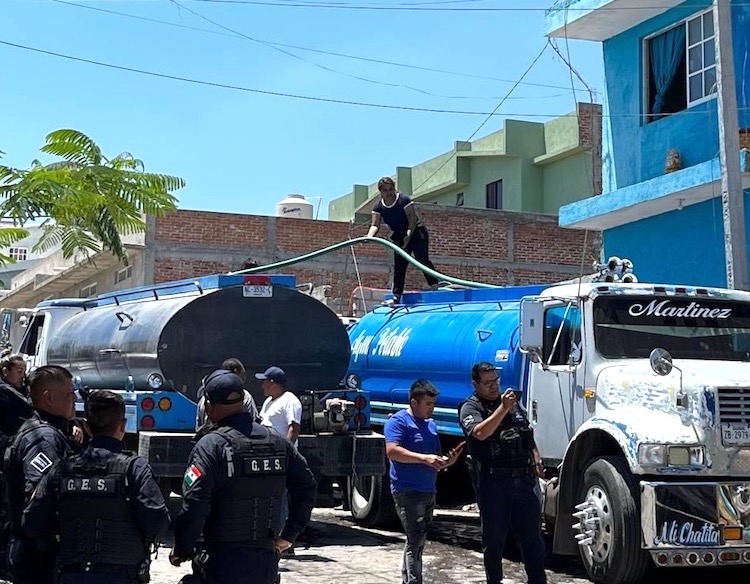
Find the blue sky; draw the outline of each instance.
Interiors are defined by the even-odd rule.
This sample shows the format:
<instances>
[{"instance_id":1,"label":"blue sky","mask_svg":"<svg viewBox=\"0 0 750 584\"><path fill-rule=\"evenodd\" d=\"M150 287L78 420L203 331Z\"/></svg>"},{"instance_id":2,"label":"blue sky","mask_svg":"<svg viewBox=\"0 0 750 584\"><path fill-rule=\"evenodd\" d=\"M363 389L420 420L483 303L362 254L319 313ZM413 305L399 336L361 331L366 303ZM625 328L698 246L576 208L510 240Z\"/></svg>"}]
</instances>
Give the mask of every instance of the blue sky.
<instances>
[{"instance_id":1,"label":"blue sky","mask_svg":"<svg viewBox=\"0 0 750 584\"><path fill-rule=\"evenodd\" d=\"M340 9L307 6L324 0L260 0L255 4L185 0L66 0L69 4L47 0L0 0L4 18L0 41L146 71L266 91L407 107L485 112L493 110L514 85L495 79L517 80L544 47L544 12L552 0L419 0L421 11ZM290 193L302 193L316 203L322 198L319 218L327 217L327 202L350 191L354 183L369 183L403 165L410 166L450 149L455 140L467 140L487 116L371 108L288 98L186 83L77 62L0 44L5 81L0 98L0 150L6 152L3 163L25 167L36 157L47 133L58 128L75 128L93 137L110 157L127 150L143 160L148 171L176 174L186 179L188 186L177 193L182 208L273 215L276 203ZM504 117L542 121L574 110L569 71L549 47L523 81L543 85L519 85L477 136L500 129ZM594 43L570 41L572 62L593 89L602 90L601 45ZM494 80L430 72L280 47L298 58L247 38L485 77ZM418 2L414 0L325 0L329 4L386 8ZM178 28L94 10L101 9L202 29ZM525 8L520 11L454 11L445 8ZM589 100L586 91L577 91L579 101Z\"/></svg>"}]
</instances>

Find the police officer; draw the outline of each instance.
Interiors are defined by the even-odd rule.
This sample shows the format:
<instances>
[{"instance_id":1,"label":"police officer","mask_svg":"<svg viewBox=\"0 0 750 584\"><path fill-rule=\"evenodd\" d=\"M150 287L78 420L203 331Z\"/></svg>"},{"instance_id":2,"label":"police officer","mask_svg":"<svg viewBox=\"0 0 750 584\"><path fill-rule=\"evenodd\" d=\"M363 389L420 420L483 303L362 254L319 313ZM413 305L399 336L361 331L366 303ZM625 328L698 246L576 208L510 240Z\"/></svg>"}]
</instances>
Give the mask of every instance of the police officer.
<instances>
[{"instance_id":1,"label":"police officer","mask_svg":"<svg viewBox=\"0 0 750 584\"><path fill-rule=\"evenodd\" d=\"M26 363L21 355L8 355L0 359L0 462L4 459L5 450L23 423L33 415L33 407L27 398L26 373ZM7 564L7 547L10 534L10 528L6 498L6 483L4 474L0 472L0 578L10 577Z\"/></svg>"},{"instance_id":2,"label":"police officer","mask_svg":"<svg viewBox=\"0 0 750 584\"><path fill-rule=\"evenodd\" d=\"M57 462L72 452L75 445L67 436L69 424L75 413L75 395L71 373L63 367L49 365L38 368L30 374L30 390L34 413L20 428L13 441L6 451L5 458L11 529L11 540L9 550L9 562L15 584L46 584L53 581L56 552L56 542L48 538L33 539L22 531L22 513L34 490L46 472Z\"/></svg>"},{"instance_id":3,"label":"police officer","mask_svg":"<svg viewBox=\"0 0 750 584\"><path fill-rule=\"evenodd\" d=\"M25 382L26 377L25 373L26 365L21 355L9 355L0 360L0 432L3 436L11 438L16 434L20 427L33 413L33 408L27 397L27 388Z\"/></svg>"},{"instance_id":4,"label":"police officer","mask_svg":"<svg viewBox=\"0 0 750 584\"><path fill-rule=\"evenodd\" d=\"M86 425L92 437L90 444L82 453L62 460L45 475L35 491L23 517L23 529L31 537L55 537L59 538L58 584L133 584L149 581L150 548L157 537L169 527L169 514L162 494L147 461L131 452L123 451L122 440L125 435L125 403L122 397L110 391L99 390L91 393L86 404Z\"/></svg>"},{"instance_id":5,"label":"police officer","mask_svg":"<svg viewBox=\"0 0 750 584\"><path fill-rule=\"evenodd\" d=\"M468 450L473 462L481 523L483 555L487 584L500 584L503 578L502 555L507 533L510 528L521 550L529 584L546 584L546 575L544 569L545 550L541 532L541 518L539 501L535 492L538 477L542 476L541 459L533 439L533 433L525 414L516 402L516 395L510 388L500 395L499 388L499 370L491 363L481 362L472 367L473 395L460 405L459 420L467 441Z\"/></svg>"},{"instance_id":6,"label":"police officer","mask_svg":"<svg viewBox=\"0 0 750 584\"><path fill-rule=\"evenodd\" d=\"M289 441L270 429L253 422L252 415L243 411L243 382L235 373L220 369L207 376L205 384L206 412L215 427L198 441L190 454L189 465L184 476L182 508L175 521L175 543L169 560L174 566L194 557L194 569L204 583L219 584L251 581L255 584L272 584L277 578L279 554L290 547L310 519L315 497L315 480L304 459ZM283 528L279 525L281 502L285 487L289 495L289 516ZM201 550L194 549L202 531L204 539Z\"/></svg>"}]
</instances>

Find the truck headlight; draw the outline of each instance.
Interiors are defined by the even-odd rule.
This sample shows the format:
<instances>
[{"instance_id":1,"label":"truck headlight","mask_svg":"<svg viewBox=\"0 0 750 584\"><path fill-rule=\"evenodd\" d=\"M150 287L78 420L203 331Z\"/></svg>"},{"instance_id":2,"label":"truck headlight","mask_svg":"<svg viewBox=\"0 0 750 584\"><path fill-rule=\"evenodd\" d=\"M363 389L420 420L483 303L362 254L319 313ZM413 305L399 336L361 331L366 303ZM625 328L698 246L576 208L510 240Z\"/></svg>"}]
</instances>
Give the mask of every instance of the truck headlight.
<instances>
[{"instance_id":1,"label":"truck headlight","mask_svg":"<svg viewBox=\"0 0 750 584\"><path fill-rule=\"evenodd\" d=\"M639 444L638 457L639 463L643 466L661 466L684 467L701 467L705 466L705 449L703 445L680 445L658 444Z\"/></svg>"}]
</instances>

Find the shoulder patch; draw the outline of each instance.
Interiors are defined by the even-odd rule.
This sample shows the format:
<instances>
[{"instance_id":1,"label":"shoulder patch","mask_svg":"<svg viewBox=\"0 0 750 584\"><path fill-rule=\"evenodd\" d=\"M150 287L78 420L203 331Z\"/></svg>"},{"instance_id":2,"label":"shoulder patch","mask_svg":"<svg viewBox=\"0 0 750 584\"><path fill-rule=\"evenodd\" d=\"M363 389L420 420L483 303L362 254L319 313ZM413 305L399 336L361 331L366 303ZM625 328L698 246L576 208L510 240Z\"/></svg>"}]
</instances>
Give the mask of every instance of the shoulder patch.
<instances>
[{"instance_id":1,"label":"shoulder patch","mask_svg":"<svg viewBox=\"0 0 750 584\"><path fill-rule=\"evenodd\" d=\"M474 423L474 417L471 413L463 418L463 425L466 426L470 425L473 421Z\"/></svg>"},{"instance_id":2,"label":"shoulder patch","mask_svg":"<svg viewBox=\"0 0 750 584\"><path fill-rule=\"evenodd\" d=\"M193 463L186 471L184 476L184 480L185 484L189 487L196 483L203 474L201 470Z\"/></svg>"},{"instance_id":3,"label":"shoulder patch","mask_svg":"<svg viewBox=\"0 0 750 584\"><path fill-rule=\"evenodd\" d=\"M30 462L31 466L41 473L46 472L53 464L51 460L42 452L39 452Z\"/></svg>"}]
</instances>

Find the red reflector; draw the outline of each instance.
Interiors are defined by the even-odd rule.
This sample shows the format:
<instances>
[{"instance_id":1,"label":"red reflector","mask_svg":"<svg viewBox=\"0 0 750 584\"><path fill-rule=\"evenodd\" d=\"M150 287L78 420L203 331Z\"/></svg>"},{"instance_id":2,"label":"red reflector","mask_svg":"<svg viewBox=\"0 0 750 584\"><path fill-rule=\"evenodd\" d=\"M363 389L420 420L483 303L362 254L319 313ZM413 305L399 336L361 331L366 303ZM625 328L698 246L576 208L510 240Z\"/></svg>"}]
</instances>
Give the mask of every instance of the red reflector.
<instances>
[{"instance_id":1,"label":"red reflector","mask_svg":"<svg viewBox=\"0 0 750 584\"><path fill-rule=\"evenodd\" d=\"M149 415L145 415L141 420L141 424L142 428L149 429L154 428L155 424L154 418Z\"/></svg>"},{"instance_id":2,"label":"red reflector","mask_svg":"<svg viewBox=\"0 0 750 584\"><path fill-rule=\"evenodd\" d=\"M243 277L243 283L246 285L271 285L271 277L262 275L248 275Z\"/></svg>"},{"instance_id":3,"label":"red reflector","mask_svg":"<svg viewBox=\"0 0 750 584\"><path fill-rule=\"evenodd\" d=\"M365 415L363 414L358 414L354 417L354 421L355 425L358 429L363 427L366 425L367 419Z\"/></svg>"},{"instance_id":4,"label":"red reflector","mask_svg":"<svg viewBox=\"0 0 750 584\"><path fill-rule=\"evenodd\" d=\"M145 397L141 402L141 406L144 411L151 411L155 408L155 403L153 399L149 397Z\"/></svg>"},{"instance_id":5,"label":"red reflector","mask_svg":"<svg viewBox=\"0 0 750 584\"><path fill-rule=\"evenodd\" d=\"M358 396L354 401L355 407L359 410L365 408L367 404L367 399L363 396Z\"/></svg>"}]
</instances>

